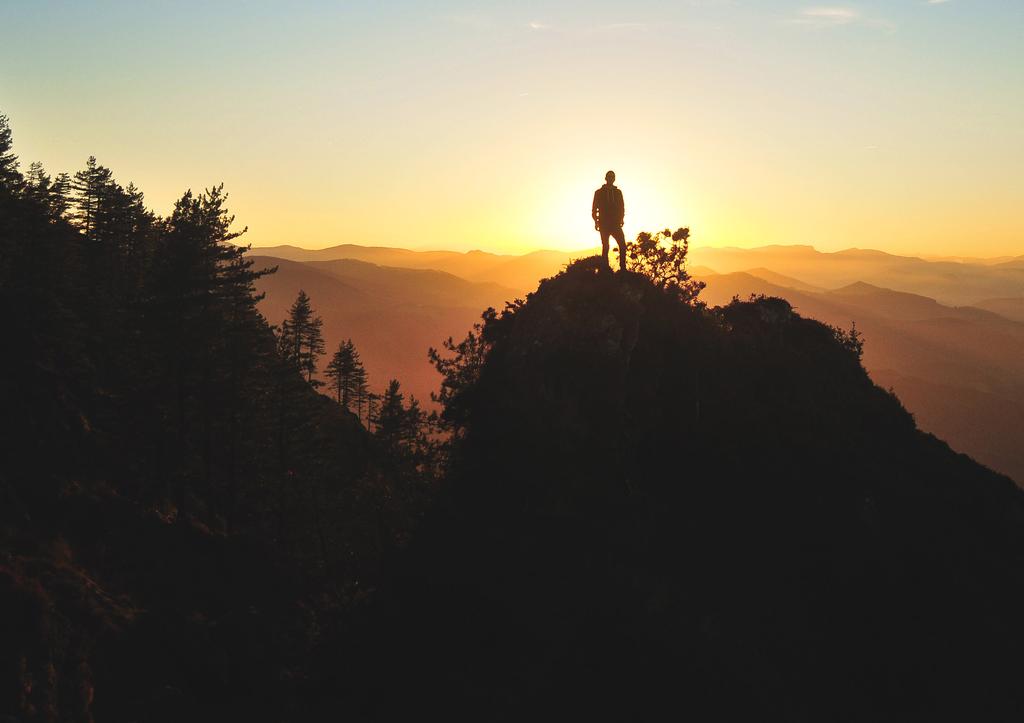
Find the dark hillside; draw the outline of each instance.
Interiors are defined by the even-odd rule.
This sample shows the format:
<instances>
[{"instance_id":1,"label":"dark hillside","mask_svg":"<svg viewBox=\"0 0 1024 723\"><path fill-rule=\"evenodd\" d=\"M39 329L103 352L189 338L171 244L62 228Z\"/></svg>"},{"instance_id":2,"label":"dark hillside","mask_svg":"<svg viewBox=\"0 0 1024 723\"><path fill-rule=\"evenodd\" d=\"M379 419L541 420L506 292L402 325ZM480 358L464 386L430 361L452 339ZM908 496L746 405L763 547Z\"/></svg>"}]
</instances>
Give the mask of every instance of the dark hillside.
<instances>
[{"instance_id":1,"label":"dark hillside","mask_svg":"<svg viewBox=\"0 0 1024 723\"><path fill-rule=\"evenodd\" d=\"M847 328L854 322L866 341L863 363L876 382L885 388L892 388L923 430L932 432L958 450L1022 483L1024 479L1024 450L1018 428L1011 420L1024 416L1024 324L972 307L947 307L929 298L859 283L837 291L816 293L781 287L745 273L703 276L707 284L701 298L712 304L727 304L732 297L746 298L752 293L786 298L802 316ZM945 390L934 395L926 387Z\"/></svg>"},{"instance_id":2,"label":"dark hillside","mask_svg":"<svg viewBox=\"0 0 1024 723\"><path fill-rule=\"evenodd\" d=\"M525 303L486 321L482 365L464 364L446 413L457 431L452 476L441 506L395 580L368 645L378 660L354 685L369 686L366 707L372 717L396 720L410 714L501 719L889 721L1018 720L1022 711L1020 647L1024 642L1024 495L1010 482L920 431L895 397L874 385L860 364L857 339L798 315L781 298L733 303L716 311L685 305L640 276L600 273L583 261L543 284Z\"/></svg>"},{"instance_id":3,"label":"dark hillside","mask_svg":"<svg viewBox=\"0 0 1024 723\"><path fill-rule=\"evenodd\" d=\"M371 431L339 404L318 393L301 370L296 328L276 334L257 310L256 283L269 273L243 256L221 186L183 194L166 219L149 212L134 185L122 186L93 158L73 179L63 173L54 181L36 164L27 178L19 172L5 116L0 115L0 299L7 343L0 357L0 691L0 720L21 722L303 720L309 684L324 673L316 662L320 641L371 598L386 562L413 527L432 467L419 453L422 414L402 401L396 381L380 404Z\"/></svg>"}]
</instances>

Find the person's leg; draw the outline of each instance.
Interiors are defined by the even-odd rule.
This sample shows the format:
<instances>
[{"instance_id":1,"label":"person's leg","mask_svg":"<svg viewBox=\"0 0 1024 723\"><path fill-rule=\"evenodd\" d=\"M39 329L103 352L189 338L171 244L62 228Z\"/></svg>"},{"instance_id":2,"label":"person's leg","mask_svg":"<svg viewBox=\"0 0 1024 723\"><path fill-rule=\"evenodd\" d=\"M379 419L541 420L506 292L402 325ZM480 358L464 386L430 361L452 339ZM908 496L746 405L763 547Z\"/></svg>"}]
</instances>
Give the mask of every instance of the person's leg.
<instances>
[{"instance_id":1,"label":"person's leg","mask_svg":"<svg viewBox=\"0 0 1024 723\"><path fill-rule=\"evenodd\" d=\"M602 245L602 255L606 266L609 265L609 237L610 231L605 229L601 229L600 233Z\"/></svg>"},{"instance_id":2,"label":"person's leg","mask_svg":"<svg viewBox=\"0 0 1024 723\"><path fill-rule=\"evenodd\" d=\"M623 228L619 227L613 230L612 235L616 239L618 246L620 271L626 271L626 246Z\"/></svg>"}]
</instances>

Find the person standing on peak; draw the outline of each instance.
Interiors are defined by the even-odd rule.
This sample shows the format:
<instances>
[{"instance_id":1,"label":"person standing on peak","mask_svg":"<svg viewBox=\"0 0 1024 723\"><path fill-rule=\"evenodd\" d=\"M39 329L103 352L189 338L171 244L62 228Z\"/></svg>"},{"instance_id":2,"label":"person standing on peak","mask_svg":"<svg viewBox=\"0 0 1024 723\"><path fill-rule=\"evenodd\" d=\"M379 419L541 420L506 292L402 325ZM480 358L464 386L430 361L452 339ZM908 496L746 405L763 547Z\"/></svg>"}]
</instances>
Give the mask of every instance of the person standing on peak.
<instances>
[{"instance_id":1,"label":"person standing on peak","mask_svg":"<svg viewBox=\"0 0 1024 723\"><path fill-rule=\"evenodd\" d=\"M608 171L605 177L606 183L594 193L592 209L592 217L595 223L595 229L600 232L602 244L602 254L606 265L608 264L609 250L609 237L615 238L618 244L620 270L625 272L626 264L626 247L623 229L624 217L624 203L622 191L614 185L615 175L614 171Z\"/></svg>"}]
</instances>

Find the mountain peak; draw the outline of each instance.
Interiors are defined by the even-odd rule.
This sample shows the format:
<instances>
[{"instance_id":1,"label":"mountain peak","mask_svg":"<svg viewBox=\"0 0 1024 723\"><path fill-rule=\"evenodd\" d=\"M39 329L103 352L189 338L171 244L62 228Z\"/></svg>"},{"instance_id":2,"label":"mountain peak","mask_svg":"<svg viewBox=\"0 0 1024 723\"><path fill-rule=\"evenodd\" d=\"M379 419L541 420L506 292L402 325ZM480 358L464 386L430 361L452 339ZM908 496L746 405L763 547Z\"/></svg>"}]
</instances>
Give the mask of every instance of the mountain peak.
<instances>
[{"instance_id":1,"label":"mountain peak","mask_svg":"<svg viewBox=\"0 0 1024 723\"><path fill-rule=\"evenodd\" d=\"M825 710L838 699L858 701L858 718L870 719L957 691L1003 690L999 709L1012 705L1014 674L976 650L1011 652L1022 635L1017 593L1002 598L996 590L1021 590L1023 553L1024 495L1012 484L917 430L912 418L892 395L873 384L860 364L858 339L801 316L782 298L735 301L716 310L684 303L642 275L601 270L601 259L583 259L542 284L523 302L486 318L480 344L449 368L452 396L444 414L456 431L449 485L411 559L392 618L384 620L381 669L416 683L416 701L454 679L485 701L507 693L509 677L516 679L515 719L532 710L579 710L580 691L606 691L587 718L655 718L682 705L701 719L744 720L791 702L795 680L807 710ZM912 691L887 684L903 671L928 669ZM958 636L943 624L957 615L983 622ZM481 645L479 620L502 621ZM967 693L956 703L966 711L975 699ZM934 643L937 626L945 631L940 648ZM849 693L851 682L874 694Z\"/></svg>"},{"instance_id":2,"label":"mountain peak","mask_svg":"<svg viewBox=\"0 0 1024 723\"><path fill-rule=\"evenodd\" d=\"M888 291L890 290L861 281L858 281L834 290L831 293L843 295L855 295L868 294Z\"/></svg>"}]
</instances>

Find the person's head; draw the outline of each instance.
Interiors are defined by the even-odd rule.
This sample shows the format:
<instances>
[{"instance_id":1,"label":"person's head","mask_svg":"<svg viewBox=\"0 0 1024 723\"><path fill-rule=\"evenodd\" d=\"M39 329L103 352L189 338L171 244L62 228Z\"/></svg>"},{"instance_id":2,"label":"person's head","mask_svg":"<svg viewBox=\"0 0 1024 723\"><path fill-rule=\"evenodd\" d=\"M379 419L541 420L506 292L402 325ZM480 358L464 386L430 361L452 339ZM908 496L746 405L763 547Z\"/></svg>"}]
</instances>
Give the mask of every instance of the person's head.
<instances>
[{"instance_id":1,"label":"person's head","mask_svg":"<svg viewBox=\"0 0 1024 723\"><path fill-rule=\"evenodd\" d=\"M606 174L605 177L606 182L610 184L614 183L616 178L614 171L609 170Z\"/></svg>"}]
</instances>

